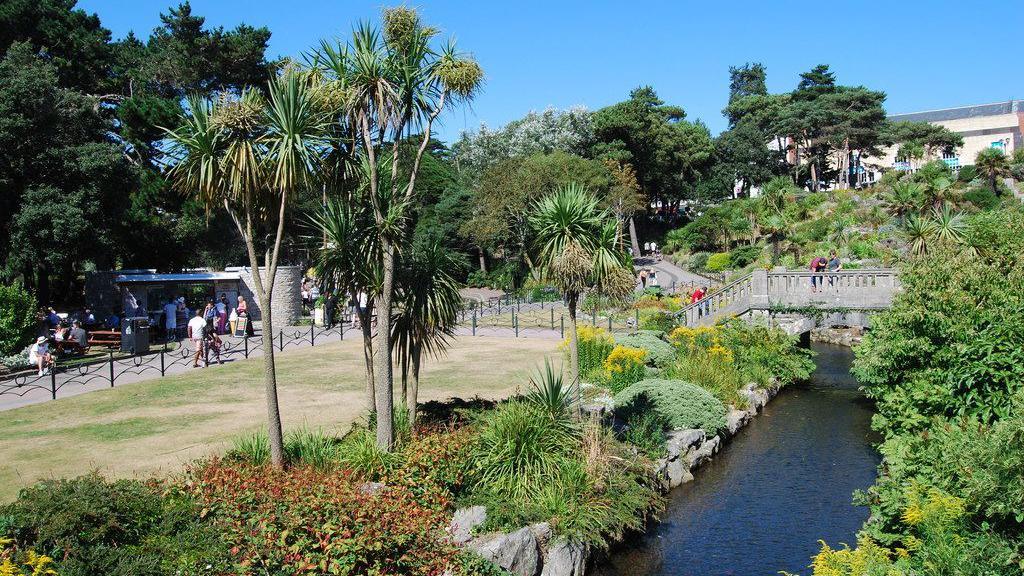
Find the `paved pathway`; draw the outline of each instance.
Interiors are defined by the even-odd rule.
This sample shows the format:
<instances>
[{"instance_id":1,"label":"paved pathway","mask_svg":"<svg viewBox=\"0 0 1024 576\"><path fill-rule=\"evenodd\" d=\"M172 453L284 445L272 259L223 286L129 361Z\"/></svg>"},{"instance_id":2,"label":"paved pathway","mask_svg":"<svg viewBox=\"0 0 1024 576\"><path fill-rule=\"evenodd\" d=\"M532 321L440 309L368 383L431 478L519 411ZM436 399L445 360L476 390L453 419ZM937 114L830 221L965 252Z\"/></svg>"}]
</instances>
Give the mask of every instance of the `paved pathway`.
<instances>
[{"instance_id":1,"label":"paved pathway","mask_svg":"<svg viewBox=\"0 0 1024 576\"><path fill-rule=\"evenodd\" d=\"M679 288L703 285L712 286L720 284L715 280L683 269L666 259L658 261L648 258L636 259L636 266L641 267L652 268L656 271L659 284L663 289L671 289L674 282Z\"/></svg>"}]
</instances>

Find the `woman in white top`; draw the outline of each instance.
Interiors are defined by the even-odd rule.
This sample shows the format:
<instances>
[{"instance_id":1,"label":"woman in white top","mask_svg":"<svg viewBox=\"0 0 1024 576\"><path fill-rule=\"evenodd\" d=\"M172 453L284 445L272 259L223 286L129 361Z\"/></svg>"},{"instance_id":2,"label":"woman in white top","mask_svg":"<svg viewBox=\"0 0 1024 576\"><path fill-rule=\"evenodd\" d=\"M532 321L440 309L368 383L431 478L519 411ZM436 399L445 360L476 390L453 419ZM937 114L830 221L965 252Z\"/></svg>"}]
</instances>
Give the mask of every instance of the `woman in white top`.
<instances>
[{"instance_id":1,"label":"woman in white top","mask_svg":"<svg viewBox=\"0 0 1024 576\"><path fill-rule=\"evenodd\" d=\"M54 362L48 348L47 338L44 335L37 338L35 345L30 348L29 355L29 361L38 366L38 375L44 375L44 366L47 368L52 367Z\"/></svg>"}]
</instances>

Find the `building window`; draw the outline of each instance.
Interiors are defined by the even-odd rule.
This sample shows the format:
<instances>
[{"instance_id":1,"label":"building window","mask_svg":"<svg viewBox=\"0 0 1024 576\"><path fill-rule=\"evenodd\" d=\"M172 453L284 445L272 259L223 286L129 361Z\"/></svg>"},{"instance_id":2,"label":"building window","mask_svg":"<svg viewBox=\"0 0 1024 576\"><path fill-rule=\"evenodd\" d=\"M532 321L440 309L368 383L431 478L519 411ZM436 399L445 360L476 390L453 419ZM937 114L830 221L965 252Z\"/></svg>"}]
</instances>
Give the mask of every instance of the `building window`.
<instances>
[{"instance_id":1,"label":"building window","mask_svg":"<svg viewBox=\"0 0 1024 576\"><path fill-rule=\"evenodd\" d=\"M991 142L991 148L997 149L1005 152L1005 144L1003 140L997 140L999 141L995 141Z\"/></svg>"}]
</instances>

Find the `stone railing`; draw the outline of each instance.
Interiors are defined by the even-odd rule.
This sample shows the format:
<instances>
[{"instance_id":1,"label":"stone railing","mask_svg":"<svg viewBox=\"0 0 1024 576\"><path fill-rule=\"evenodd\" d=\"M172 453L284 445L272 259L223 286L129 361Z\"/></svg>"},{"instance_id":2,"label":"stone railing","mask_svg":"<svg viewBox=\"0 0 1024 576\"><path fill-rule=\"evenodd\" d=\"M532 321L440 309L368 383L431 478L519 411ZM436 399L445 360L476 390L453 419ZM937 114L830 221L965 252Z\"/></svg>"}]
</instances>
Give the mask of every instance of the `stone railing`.
<instances>
[{"instance_id":1,"label":"stone railing","mask_svg":"<svg viewBox=\"0 0 1024 576\"><path fill-rule=\"evenodd\" d=\"M808 271L778 271L756 270L750 274L724 286L703 299L684 308L677 314L684 325L693 326L710 324L727 315L739 315L758 310L815 308L821 310L871 310L888 308L900 286L897 271L890 269L859 269L846 271L815 273Z\"/></svg>"}]
</instances>

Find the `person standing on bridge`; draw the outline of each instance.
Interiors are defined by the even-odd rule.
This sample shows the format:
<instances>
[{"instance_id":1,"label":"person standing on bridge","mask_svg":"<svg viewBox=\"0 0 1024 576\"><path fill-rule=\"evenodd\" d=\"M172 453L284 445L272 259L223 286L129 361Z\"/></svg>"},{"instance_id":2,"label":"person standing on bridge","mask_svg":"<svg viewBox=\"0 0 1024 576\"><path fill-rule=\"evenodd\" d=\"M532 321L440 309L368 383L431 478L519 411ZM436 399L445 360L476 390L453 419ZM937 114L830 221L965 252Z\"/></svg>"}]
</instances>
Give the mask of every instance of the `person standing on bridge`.
<instances>
[{"instance_id":1,"label":"person standing on bridge","mask_svg":"<svg viewBox=\"0 0 1024 576\"><path fill-rule=\"evenodd\" d=\"M811 280L811 284L812 292L817 292L820 284L821 289L824 290L824 287L823 283L824 279L821 273L825 270L828 261L823 257L819 257L815 256L810 263L809 268L812 273Z\"/></svg>"},{"instance_id":2,"label":"person standing on bridge","mask_svg":"<svg viewBox=\"0 0 1024 576\"><path fill-rule=\"evenodd\" d=\"M691 304L695 304L699 302L704 298L705 294L703 287L697 287L691 294L690 298ZM702 311L702 307L698 306L697 311L698 318L703 316Z\"/></svg>"},{"instance_id":3,"label":"person standing on bridge","mask_svg":"<svg viewBox=\"0 0 1024 576\"><path fill-rule=\"evenodd\" d=\"M827 263L827 268L830 273L837 272L842 270L842 263L835 250L832 250ZM834 286L837 276L833 274L829 274L829 285L830 287Z\"/></svg>"}]
</instances>

